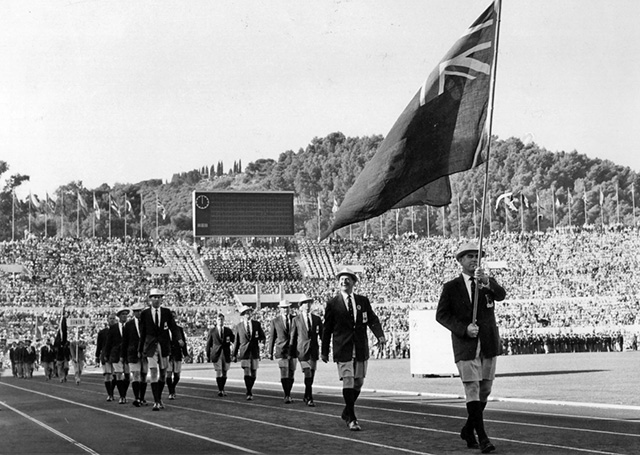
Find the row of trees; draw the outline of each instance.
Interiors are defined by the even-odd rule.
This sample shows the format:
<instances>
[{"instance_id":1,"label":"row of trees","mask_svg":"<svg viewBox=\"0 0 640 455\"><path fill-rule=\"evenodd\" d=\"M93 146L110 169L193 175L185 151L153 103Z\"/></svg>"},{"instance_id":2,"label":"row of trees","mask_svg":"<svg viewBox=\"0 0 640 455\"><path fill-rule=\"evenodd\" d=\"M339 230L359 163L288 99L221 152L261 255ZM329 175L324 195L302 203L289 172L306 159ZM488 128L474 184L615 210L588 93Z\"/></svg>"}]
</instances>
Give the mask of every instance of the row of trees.
<instances>
[{"instance_id":1,"label":"row of trees","mask_svg":"<svg viewBox=\"0 0 640 455\"><path fill-rule=\"evenodd\" d=\"M14 201L13 191L28 180L29 176L15 175L8 177L0 195L0 240L11 239L12 235L21 238L26 231L36 235L125 236L153 236L190 238L192 230L191 194L194 190L295 191L295 226L298 234L312 238L328 227L335 209L384 138L378 135L350 138L339 132L321 138L314 138L306 148L282 153L277 160L263 159L250 163L243 170L240 162L234 162L233 170L224 174L222 164L177 174L168 182L150 180L132 184L102 185L94 189L85 188L80 180L59 187L48 196L55 204L38 204L47 199L44 195ZM636 225L635 191L639 176L628 167L618 166L607 160L591 159L574 151L552 153L534 143L526 144L515 138L505 140L493 139L489 168L489 196L486 202L485 231L506 230L513 232L526 232L570 226L623 224ZM386 236L414 232L419 235L475 236L479 229L485 169L481 167L451 177L453 200L446 208L420 207L393 210L375 219L339 230L337 236L364 235ZM0 161L0 177L8 171L8 164Z\"/></svg>"}]
</instances>

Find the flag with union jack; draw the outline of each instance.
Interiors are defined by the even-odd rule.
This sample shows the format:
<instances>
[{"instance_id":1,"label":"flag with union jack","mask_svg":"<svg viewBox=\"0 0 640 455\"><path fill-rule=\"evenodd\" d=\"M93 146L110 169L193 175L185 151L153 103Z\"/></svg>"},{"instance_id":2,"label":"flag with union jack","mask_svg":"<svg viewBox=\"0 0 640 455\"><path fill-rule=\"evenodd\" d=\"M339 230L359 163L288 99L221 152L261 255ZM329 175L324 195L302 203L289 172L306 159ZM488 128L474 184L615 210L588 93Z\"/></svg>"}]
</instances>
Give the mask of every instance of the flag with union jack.
<instances>
[{"instance_id":1,"label":"flag with union jack","mask_svg":"<svg viewBox=\"0 0 640 455\"><path fill-rule=\"evenodd\" d=\"M378 216L390 209L418 205L444 206L451 202L449 175L470 169L484 161L483 153L488 145L488 113L491 89L491 75L495 65L496 41L500 1L495 0L454 45L429 75L395 123L375 154L367 164L345 196L331 226L321 237L325 238L332 232L344 226Z\"/></svg>"}]
</instances>

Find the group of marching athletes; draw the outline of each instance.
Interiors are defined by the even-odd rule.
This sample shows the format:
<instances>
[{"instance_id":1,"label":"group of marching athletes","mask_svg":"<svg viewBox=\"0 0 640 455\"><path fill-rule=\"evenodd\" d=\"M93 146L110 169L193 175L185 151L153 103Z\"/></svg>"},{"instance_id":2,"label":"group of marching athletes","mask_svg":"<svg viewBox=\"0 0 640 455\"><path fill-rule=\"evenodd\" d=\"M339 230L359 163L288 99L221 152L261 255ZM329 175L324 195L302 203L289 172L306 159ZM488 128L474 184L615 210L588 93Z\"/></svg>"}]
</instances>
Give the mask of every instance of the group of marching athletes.
<instances>
[{"instance_id":1,"label":"group of marching athletes","mask_svg":"<svg viewBox=\"0 0 640 455\"><path fill-rule=\"evenodd\" d=\"M166 383L169 392L168 399L173 400L176 396L176 387L180 379L183 358L188 356L186 338L183 328L176 323L176 313L167 308L161 307L163 292L158 289L152 289L149 294L150 306L141 303L135 304L129 308L121 308L108 317L108 326L98 333L96 347L96 364L101 365L107 394L107 401L115 401L114 390L118 390L119 404L127 404L127 392L130 385L134 395L133 407L147 406L146 395L147 383L151 384L154 412L164 408L162 394ZM131 312L134 318L128 318Z\"/></svg>"}]
</instances>

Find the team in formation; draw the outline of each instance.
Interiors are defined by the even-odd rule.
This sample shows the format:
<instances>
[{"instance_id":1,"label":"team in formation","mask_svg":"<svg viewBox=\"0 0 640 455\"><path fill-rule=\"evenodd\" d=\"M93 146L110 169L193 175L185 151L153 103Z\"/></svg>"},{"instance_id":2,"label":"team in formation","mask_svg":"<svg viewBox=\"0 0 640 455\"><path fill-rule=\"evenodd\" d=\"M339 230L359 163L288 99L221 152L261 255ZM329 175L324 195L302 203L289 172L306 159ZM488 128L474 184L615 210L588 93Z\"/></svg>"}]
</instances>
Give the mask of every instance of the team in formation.
<instances>
[{"instance_id":1,"label":"team in formation","mask_svg":"<svg viewBox=\"0 0 640 455\"><path fill-rule=\"evenodd\" d=\"M225 386L231 363L239 361L243 371L247 402L253 400L253 389L260 363L260 343L268 343L267 350L269 358L278 362L285 404L294 403L291 394L298 362L304 376L304 390L303 401L306 406L316 407L313 396L313 383L319 359L328 363L330 346L333 342L333 354L343 386L344 409L342 417L350 430L358 432L361 428L355 412L355 404L364 382L370 350L368 345L367 326L372 330L379 343L386 342L381 324L367 297L353 293L358 276L351 270L345 267L336 274L341 292L327 303L324 320L311 312L313 299L304 294L298 303L298 314L294 316L291 311L292 303L286 299L279 302L279 315L271 320L268 337L260 322L253 319L253 308L245 305L239 308L241 321L232 328L226 326L224 314L218 313L215 326L209 329L206 345L207 360L214 365L219 398L227 396ZM180 379L182 361L188 354L184 330L176 323L176 313L162 306L164 294L160 289L154 288L149 291L148 304L141 303L128 308L121 308L108 318L108 326L100 331L97 336L96 363L101 365L108 401L115 401L114 392L117 388L119 404L127 404L127 392L130 385L134 395L133 405L137 407L146 405L146 387L149 382L152 391L154 412L165 408L162 398L166 384L170 401L176 397L176 386Z\"/></svg>"}]
</instances>

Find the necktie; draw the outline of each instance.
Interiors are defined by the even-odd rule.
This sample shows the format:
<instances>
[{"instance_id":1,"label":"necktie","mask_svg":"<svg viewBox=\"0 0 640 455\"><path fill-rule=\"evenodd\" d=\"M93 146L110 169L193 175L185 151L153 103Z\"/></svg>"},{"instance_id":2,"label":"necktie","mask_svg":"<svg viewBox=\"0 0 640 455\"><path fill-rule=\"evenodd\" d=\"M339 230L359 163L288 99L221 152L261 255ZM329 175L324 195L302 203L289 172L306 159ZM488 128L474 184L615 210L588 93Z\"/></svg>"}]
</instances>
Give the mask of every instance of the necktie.
<instances>
[{"instance_id":1,"label":"necktie","mask_svg":"<svg viewBox=\"0 0 640 455\"><path fill-rule=\"evenodd\" d=\"M285 317L284 320L285 326L285 330L288 331L289 329L289 321L287 317Z\"/></svg>"},{"instance_id":2,"label":"necktie","mask_svg":"<svg viewBox=\"0 0 640 455\"><path fill-rule=\"evenodd\" d=\"M160 320L159 309L156 309L155 314L156 312L156 324L159 328L160 324Z\"/></svg>"},{"instance_id":3,"label":"necktie","mask_svg":"<svg viewBox=\"0 0 640 455\"><path fill-rule=\"evenodd\" d=\"M119 323L120 334L122 337L123 331L123 324L121 323Z\"/></svg>"},{"instance_id":4,"label":"necktie","mask_svg":"<svg viewBox=\"0 0 640 455\"><path fill-rule=\"evenodd\" d=\"M311 329L311 318L309 314L307 314L307 327L310 332Z\"/></svg>"},{"instance_id":5,"label":"necktie","mask_svg":"<svg viewBox=\"0 0 640 455\"><path fill-rule=\"evenodd\" d=\"M352 302L351 295L348 295L347 303L348 307L349 314L352 322L354 321L354 315Z\"/></svg>"},{"instance_id":6,"label":"necktie","mask_svg":"<svg viewBox=\"0 0 640 455\"><path fill-rule=\"evenodd\" d=\"M248 336L251 336L251 329L250 322L247 322L246 325L246 329Z\"/></svg>"},{"instance_id":7,"label":"necktie","mask_svg":"<svg viewBox=\"0 0 640 455\"><path fill-rule=\"evenodd\" d=\"M471 285L471 302L473 303L475 296L476 286L474 277L470 277Z\"/></svg>"}]
</instances>

